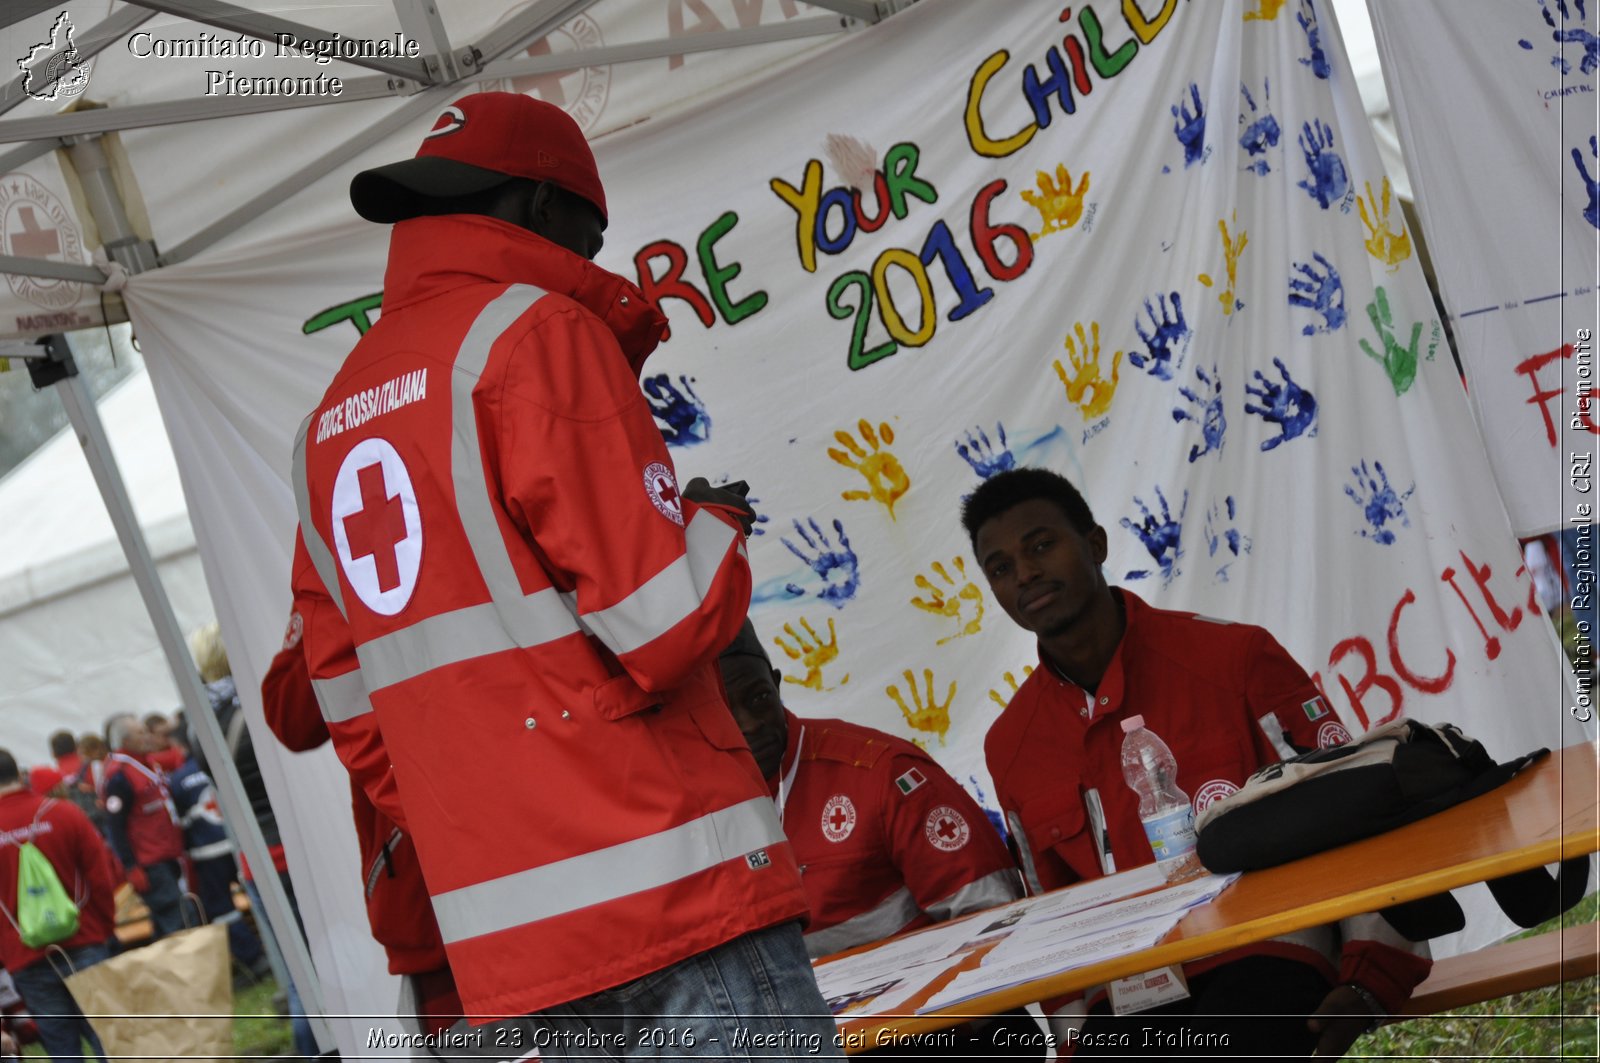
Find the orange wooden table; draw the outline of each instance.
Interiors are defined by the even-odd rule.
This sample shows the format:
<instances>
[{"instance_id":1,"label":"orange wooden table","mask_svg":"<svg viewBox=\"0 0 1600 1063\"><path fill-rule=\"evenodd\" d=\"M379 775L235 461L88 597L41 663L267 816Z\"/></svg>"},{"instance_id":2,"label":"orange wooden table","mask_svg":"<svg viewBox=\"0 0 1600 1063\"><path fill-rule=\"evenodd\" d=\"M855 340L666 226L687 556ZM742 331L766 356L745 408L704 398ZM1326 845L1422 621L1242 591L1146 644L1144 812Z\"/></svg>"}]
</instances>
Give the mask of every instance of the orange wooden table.
<instances>
[{"instance_id":1,"label":"orange wooden table","mask_svg":"<svg viewBox=\"0 0 1600 1063\"><path fill-rule=\"evenodd\" d=\"M920 1016L866 1017L840 1025L849 1036L846 1050L874 1046L880 1034L911 1033L947 1027L972 1016L997 1013L1054 996L1067 995L1110 980L1210 955L1238 946L1471 884L1600 850L1600 793L1597 789L1596 746L1585 743L1557 751L1500 788L1431 817L1381 835L1269 869L1246 873L1214 901L1196 908L1154 947L982 996L951 1009ZM908 1013L927 1001L963 968L976 965L976 954L942 976L905 1006Z\"/></svg>"}]
</instances>

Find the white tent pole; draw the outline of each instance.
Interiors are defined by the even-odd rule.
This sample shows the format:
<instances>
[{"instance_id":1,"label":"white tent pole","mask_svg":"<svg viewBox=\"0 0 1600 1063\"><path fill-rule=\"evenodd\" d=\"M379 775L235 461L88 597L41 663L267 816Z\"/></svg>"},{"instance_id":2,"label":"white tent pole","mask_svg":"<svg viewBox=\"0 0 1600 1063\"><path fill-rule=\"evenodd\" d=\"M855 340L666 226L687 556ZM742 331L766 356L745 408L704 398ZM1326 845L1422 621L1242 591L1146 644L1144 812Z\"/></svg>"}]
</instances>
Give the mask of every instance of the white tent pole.
<instances>
[{"instance_id":1,"label":"white tent pole","mask_svg":"<svg viewBox=\"0 0 1600 1063\"><path fill-rule=\"evenodd\" d=\"M72 361L66 336L58 334L50 342L62 345L52 351L52 361L59 365L53 384L78 437L171 670L187 714L206 757L227 824L237 836L255 871L254 878L272 922L271 937L275 935L321 1044L335 1043L321 1016L321 990L308 951L221 730L159 577L110 447L92 393ZM30 361L30 373L39 368Z\"/></svg>"}]
</instances>

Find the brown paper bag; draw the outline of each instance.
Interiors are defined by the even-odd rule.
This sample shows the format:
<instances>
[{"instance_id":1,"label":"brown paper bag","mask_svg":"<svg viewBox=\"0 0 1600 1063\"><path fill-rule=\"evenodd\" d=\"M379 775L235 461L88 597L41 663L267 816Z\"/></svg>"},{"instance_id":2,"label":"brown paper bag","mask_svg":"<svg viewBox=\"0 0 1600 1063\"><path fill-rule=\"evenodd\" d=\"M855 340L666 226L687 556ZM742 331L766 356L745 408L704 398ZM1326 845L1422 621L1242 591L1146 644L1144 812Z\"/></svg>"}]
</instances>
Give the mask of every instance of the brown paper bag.
<instances>
[{"instance_id":1,"label":"brown paper bag","mask_svg":"<svg viewBox=\"0 0 1600 1063\"><path fill-rule=\"evenodd\" d=\"M231 1059L233 1055L233 1004L230 962L226 926L208 925L185 930L69 975L64 981L100 1039L111 1063L138 1057L166 1059Z\"/></svg>"}]
</instances>

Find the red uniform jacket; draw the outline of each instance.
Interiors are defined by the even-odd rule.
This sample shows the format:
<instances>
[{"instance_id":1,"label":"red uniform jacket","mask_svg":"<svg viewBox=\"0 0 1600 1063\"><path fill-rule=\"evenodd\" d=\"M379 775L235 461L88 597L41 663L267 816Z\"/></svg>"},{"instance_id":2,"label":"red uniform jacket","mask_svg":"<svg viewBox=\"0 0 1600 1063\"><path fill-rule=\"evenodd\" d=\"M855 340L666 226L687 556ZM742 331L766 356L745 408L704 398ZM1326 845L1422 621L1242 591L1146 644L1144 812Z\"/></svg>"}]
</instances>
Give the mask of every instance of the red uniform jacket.
<instances>
[{"instance_id":1,"label":"red uniform jacket","mask_svg":"<svg viewBox=\"0 0 1600 1063\"><path fill-rule=\"evenodd\" d=\"M114 870L111 852L83 812L66 800L43 799L22 789L0 796L0 901L11 918L0 916L0 966L13 973L44 958L46 950L30 949L21 942L12 920L16 913L19 845L29 840L48 858L62 884L80 907L78 933L60 945L68 949L105 942L114 933L115 893L120 877ZM48 802L41 815L39 809Z\"/></svg>"},{"instance_id":2,"label":"red uniform jacket","mask_svg":"<svg viewBox=\"0 0 1600 1063\"><path fill-rule=\"evenodd\" d=\"M633 285L514 225L476 216L405 220L394 228L382 317L353 350L301 430L293 463L301 530L293 583L310 673L339 755L379 808L413 837L466 1011L490 1017L538 1010L635 979L756 929L804 915L806 901L766 787L723 698L713 658L735 635L748 608L751 576L737 519L682 498L666 448L638 386L638 372L665 325Z\"/></svg>"},{"instance_id":3,"label":"red uniform jacket","mask_svg":"<svg viewBox=\"0 0 1600 1063\"><path fill-rule=\"evenodd\" d=\"M1254 770L1293 751L1346 742L1349 736L1303 670L1265 629L1150 607L1130 591L1116 589L1126 609L1127 630L1092 698L1043 659L987 734L985 752L999 800L1018 843L1025 879L1031 891L1054 889L1102 874L1085 813L1084 791L1099 790L1119 871L1154 861L1138 813L1138 798L1120 774L1121 719L1142 713L1146 726L1172 749L1177 765L1177 782L1199 809L1239 789ZM1318 965L1330 978L1361 983L1393 1012L1432 966L1377 915L1362 916L1191 963L1185 969L1194 974L1248 952L1279 954Z\"/></svg>"},{"instance_id":4,"label":"red uniform jacket","mask_svg":"<svg viewBox=\"0 0 1600 1063\"><path fill-rule=\"evenodd\" d=\"M783 824L800 864L812 916L805 940L812 957L826 955L1019 898L1022 888L1009 852L980 807L932 758L909 742L874 729L838 720L798 718L788 712L789 741L774 789L783 802Z\"/></svg>"},{"instance_id":5,"label":"red uniform jacket","mask_svg":"<svg viewBox=\"0 0 1600 1063\"><path fill-rule=\"evenodd\" d=\"M117 819L124 826L128 850L117 854L126 865L143 867L185 855L183 836L170 794L158 771L123 752L116 752L107 757L105 773L100 783L100 795L113 822L111 832L115 840L120 834ZM125 796L113 781L124 778L132 797Z\"/></svg>"},{"instance_id":6,"label":"red uniform jacket","mask_svg":"<svg viewBox=\"0 0 1600 1063\"><path fill-rule=\"evenodd\" d=\"M362 788L352 778L352 810L363 868L366 909L373 938L385 948L390 973L398 975L423 973L447 967L445 951L411 839L373 805ZM288 749L299 752L317 748L330 739L328 728L319 711L300 644L298 624L291 624L292 641L274 657L262 685L264 715L269 728Z\"/></svg>"}]
</instances>

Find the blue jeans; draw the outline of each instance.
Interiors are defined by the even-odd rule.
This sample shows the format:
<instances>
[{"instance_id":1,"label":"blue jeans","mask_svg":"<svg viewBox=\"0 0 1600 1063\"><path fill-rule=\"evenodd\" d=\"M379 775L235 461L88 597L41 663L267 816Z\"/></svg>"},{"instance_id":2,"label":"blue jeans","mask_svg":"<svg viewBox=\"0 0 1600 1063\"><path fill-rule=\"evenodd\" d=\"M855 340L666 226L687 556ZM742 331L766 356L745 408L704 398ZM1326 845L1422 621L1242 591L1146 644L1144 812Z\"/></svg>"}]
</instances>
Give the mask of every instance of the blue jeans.
<instances>
[{"instance_id":1,"label":"blue jeans","mask_svg":"<svg viewBox=\"0 0 1600 1063\"><path fill-rule=\"evenodd\" d=\"M148 865L145 869L150 889L140 894L149 911L152 922L153 932L152 940L183 930L185 925L182 907L183 898L179 883L178 861L174 859Z\"/></svg>"},{"instance_id":2,"label":"blue jeans","mask_svg":"<svg viewBox=\"0 0 1600 1063\"><path fill-rule=\"evenodd\" d=\"M470 1029L458 1022L451 1032L467 1031L476 1043L468 1048L451 1048L437 1054L446 1059L491 1058L513 1061L536 1047L544 1060L704 1058L724 1059L809 1060L844 1057L835 1040L836 1024L817 987L798 923L788 923L750 933L624 985L519 1018Z\"/></svg>"},{"instance_id":3,"label":"blue jeans","mask_svg":"<svg viewBox=\"0 0 1600 1063\"><path fill-rule=\"evenodd\" d=\"M87 1039L94 1056L104 1060L104 1051L100 1041L51 961L61 966L65 974L80 971L108 958L111 952L106 944L80 946L66 951L72 970L53 953L12 973L13 981L37 1024L42 1048L56 1061L83 1058L81 1039Z\"/></svg>"}]
</instances>

